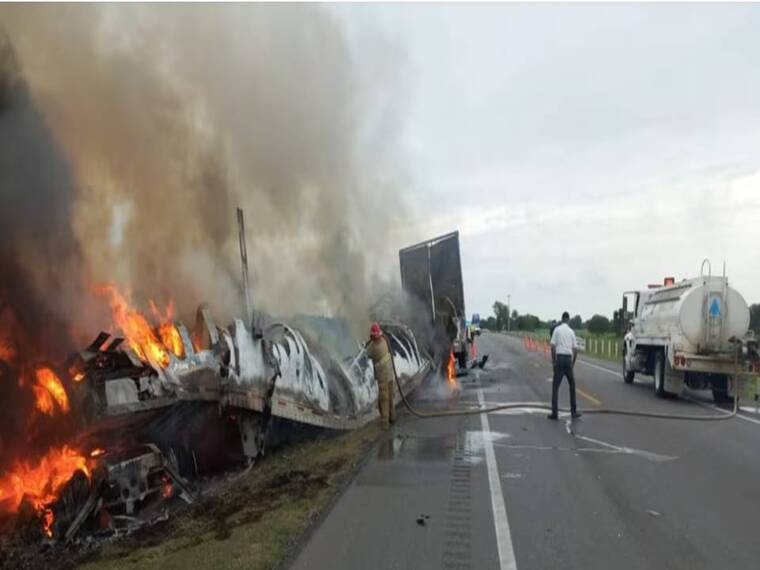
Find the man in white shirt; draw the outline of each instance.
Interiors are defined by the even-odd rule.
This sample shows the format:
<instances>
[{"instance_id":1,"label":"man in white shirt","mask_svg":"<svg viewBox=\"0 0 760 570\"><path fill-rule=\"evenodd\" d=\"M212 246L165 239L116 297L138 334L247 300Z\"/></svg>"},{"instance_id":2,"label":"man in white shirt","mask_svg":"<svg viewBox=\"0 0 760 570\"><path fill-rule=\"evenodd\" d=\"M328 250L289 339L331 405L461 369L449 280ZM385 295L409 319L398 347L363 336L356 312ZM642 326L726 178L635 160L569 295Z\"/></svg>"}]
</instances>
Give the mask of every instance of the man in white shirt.
<instances>
[{"instance_id":1,"label":"man in white shirt","mask_svg":"<svg viewBox=\"0 0 760 570\"><path fill-rule=\"evenodd\" d=\"M552 391L552 413L547 417L555 421L558 417L558 390L564 376L568 378L571 408L571 416L575 419L582 415L577 412L575 384L573 369L577 356L578 345L575 333L569 325L569 312L564 312L562 316L562 323L553 330L550 343L551 347L552 360L554 368Z\"/></svg>"}]
</instances>

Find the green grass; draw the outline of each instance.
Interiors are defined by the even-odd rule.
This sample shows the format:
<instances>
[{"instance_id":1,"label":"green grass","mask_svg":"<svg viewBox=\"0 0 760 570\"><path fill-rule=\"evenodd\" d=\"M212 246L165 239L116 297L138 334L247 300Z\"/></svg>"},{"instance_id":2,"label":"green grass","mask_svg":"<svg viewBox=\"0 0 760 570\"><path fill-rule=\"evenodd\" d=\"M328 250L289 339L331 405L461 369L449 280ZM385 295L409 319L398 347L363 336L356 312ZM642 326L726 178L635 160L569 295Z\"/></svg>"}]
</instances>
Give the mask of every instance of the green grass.
<instances>
[{"instance_id":1,"label":"green grass","mask_svg":"<svg viewBox=\"0 0 760 570\"><path fill-rule=\"evenodd\" d=\"M89 570L160 568L164 570L186 570L198 568L262 570L277 567L295 547L307 529L330 503L350 478L357 465L376 440L380 428L374 423L367 427L331 438L297 444L278 451L262 459L252 470L235 480L221 483L197 504L178 509L164 525L151 528L122 541L106 546L79 567Z\"/></svg>"}]
</instances>

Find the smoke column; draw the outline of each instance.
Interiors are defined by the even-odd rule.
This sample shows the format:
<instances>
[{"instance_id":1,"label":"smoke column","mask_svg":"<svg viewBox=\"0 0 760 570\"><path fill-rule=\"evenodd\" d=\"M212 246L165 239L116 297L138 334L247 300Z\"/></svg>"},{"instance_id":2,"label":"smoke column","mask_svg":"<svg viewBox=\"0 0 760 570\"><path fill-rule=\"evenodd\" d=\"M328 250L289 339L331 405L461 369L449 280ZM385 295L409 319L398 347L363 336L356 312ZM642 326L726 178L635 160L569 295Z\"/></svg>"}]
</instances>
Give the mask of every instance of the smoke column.
<instances>
[{"instance_id":1,"label":"smoke column","mask_svg":"<svg viewBox=\"0 0 760 570\"><path fill-rule=\"evenodd\" d=\"M32 102L20 72L16 55L6 36L0 30L0 344L4 345L7 360L22 360L28 353L44 351L51 357L65 349L69 336L66 324L78 300L84 277L79 246L72 226L74 191L71 173L42 118Z\"/></svg>"},{"instance_id":2,"label":"smoke column","mask_svg":"<svg viewBox=\"0 0 760 570\"><path fill-rule=\"evenodd\" d=\"M5 184L18 178L5 152L2 158L3 214L19 222L2 233L13 272L45 284L48 297L73 273L92 281L113 281L132 290L136 299L174 300L185 317L206 300L222 319L240 314L235 205L245 209L255 305L273 313L313 312L347 316L363 329L376 284L397 275L395 251L399 244L387 240L406 210L398 190L405 175L396 161L399 79L403 61L395 52L368 71L368 62L350 49L340 22L322 5L181 5L3 5L0 19L18 55L21 74L67 161L62 160L48 137L48 149L15 147L19 160L36 162L37 184ZM3 149L20 135L29 141L33 127L16 124L17 135L1 130ZM30 233L42 241L40 255L19 256ZM47 254L66 261L50 277L39 267ZM47 229L43 237L27 224L31 219ZM33 152L50 154L44 161L33 158ZM31 116L39 116L32 103L25 103ZM50 214L32 207L43 201ZM8 207L21 201L16 213Z\"/></svg>"}]
</instances>

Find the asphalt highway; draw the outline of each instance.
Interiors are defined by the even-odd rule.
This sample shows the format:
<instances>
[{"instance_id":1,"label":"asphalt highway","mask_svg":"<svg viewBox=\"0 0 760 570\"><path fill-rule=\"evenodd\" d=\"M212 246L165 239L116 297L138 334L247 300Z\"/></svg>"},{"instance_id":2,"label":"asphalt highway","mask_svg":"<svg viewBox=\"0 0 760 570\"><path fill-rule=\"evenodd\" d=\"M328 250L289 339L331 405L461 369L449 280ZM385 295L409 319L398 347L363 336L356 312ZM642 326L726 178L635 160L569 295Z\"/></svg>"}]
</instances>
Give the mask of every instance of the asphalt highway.
<instances>
[{"instance_id":1,"label":"asphalt highway","mask_svg":"<svg viewBox=\"0 0 760 570\"><path fill-rule=\"evenodd\" d=\"M572 423L566 413L557 421L547 420L545 411L513 410L466 417L418 419L405 412L301 550L293 564L293 569L575 569L760 569L760 416L747 406L737 418L720 422L699 422L588 415ZM460 391L454 391L438 381L416 396L414 405L422 409L444 409L520 401L550 401L552 368L546 354L526 351L518 339L487 332L480 337L478 351L491 355L485 370L459 379ZM580 408L608 407L666 412L716 414L708 393L689 393L686 399L664 400L655 398L651 377L638 377L633 385L624 384L617 364L583 359L575 367ZM562 385L559 404L568 406L567 385Z\"/></svg>"}]
</instances>

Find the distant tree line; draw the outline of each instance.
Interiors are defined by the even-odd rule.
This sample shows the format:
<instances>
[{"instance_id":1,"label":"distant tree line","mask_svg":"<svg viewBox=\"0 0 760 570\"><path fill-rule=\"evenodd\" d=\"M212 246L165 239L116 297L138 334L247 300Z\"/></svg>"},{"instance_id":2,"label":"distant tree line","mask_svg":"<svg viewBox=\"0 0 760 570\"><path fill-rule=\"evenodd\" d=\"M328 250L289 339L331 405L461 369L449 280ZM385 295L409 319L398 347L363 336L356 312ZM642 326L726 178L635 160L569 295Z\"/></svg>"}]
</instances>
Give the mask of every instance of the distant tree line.
<instances>
[{"instance_id":1,"label":"distant tree line","mask_svg":"<svg viewBox=\"0 0 760 570\"><path fill-rule=\"evenodd\" d=\"M622 309L613 311L612 320L602 315L596 314L584 322L579 314L570 318L569 325L575 330L584 329L593 334L602 334L613 333L621 336L624 332L624 321ZM517 310L512 310L510 330L531 332L541 329L549 329L555 322L550 320L545 321L534 315L528 314L520 315ZM508 306L497 300L493 306L494 315L480 321L482 328L496 331L507 330L508 322ZM760 303L750 305L750 327L756 334L760 336Z\"/></svg>"},{"instance_id":2,"label":"distant tree line","mask_svg":"<svg viewBox=\"0 0 760 570\"><path fill-rule=\"evenodd\" d=\"M541 329L550 329L558 320L542 320L537 316L529 313L519 314L517 310L512 310L511 319L508 319L508 306L500 301L495 301L493 305L493 315L481 320L481 328L497 331L507 330L508 326L511 330L532 332ZM576 330L586 329L593 334L604 334L608 333L623 334L624 322L621 309L614 311L611 319L597 313L585 322L580 315L573 316L569 322L570 327ZM758 305L757 317L760 324L760 305Z\"/></svg>"},{"instance_id":3,"label":"distant tree line","mask_svg":"<svg viewBox=\"0 0 760 570\"><path fill-rule=\"evenodd\" d=\"M751 304L750 307L750 329L754 331L756 335L760 335L760 304Z\"/></svg>"}]
</instances>

